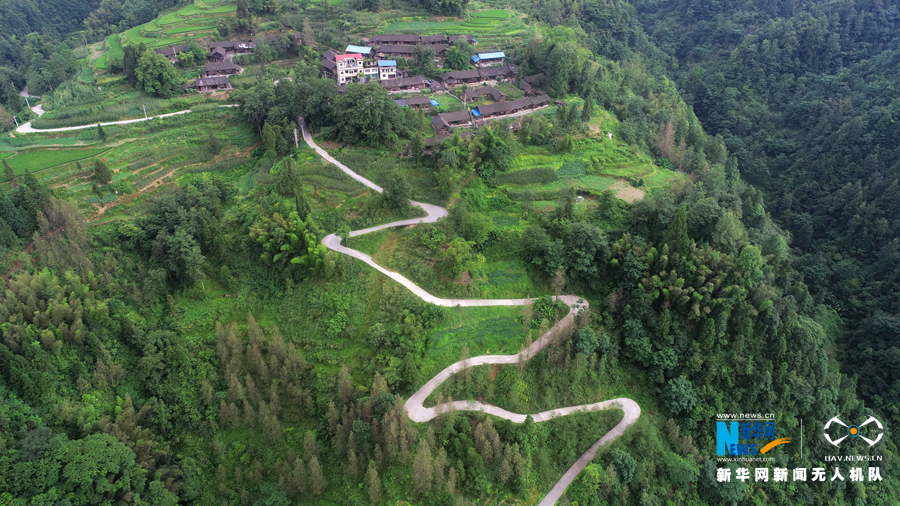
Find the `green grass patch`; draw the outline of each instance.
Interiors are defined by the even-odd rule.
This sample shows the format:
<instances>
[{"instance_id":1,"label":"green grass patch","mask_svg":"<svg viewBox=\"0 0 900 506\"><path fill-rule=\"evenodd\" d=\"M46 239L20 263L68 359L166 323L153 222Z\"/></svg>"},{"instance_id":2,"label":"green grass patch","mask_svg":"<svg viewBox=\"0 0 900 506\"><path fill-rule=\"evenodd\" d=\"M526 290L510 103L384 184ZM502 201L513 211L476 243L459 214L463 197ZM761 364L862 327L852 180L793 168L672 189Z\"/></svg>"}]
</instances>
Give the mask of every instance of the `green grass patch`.
<instances>
[{"instance_id":1,"label":"green grass patch","mask_svg":"<svg viewBox=\"0 0 900 506\"><path fill-rule=\"evenodd\" d=\"M421 369L422 377L429 378L444 368L460 360L463 347L469 347L470 356L489 354L513 354L519 352L526 341L522 326L517 319L521 313L521 308L512 306L494 306L488 307L446 308L443 322L426 338L426 357L430 359L427 367Z\"/></svg>"},{"instance_id":2,"label":"green grass patch","mask_svg":"<svg viewBox=\"0 0 900 506\"><path fill-rule=\"evenodd\" d=\"M93 83L95 80L93 71L88 65L82 69L78 79L82 82L87 83Z\"/></svg>"},{"instance_id":3,"label":"green grass patch","mask_svg":"<svg viewBox=\"0 0 900 506\"><path fill-rule=\"evenodd\" d=\"M195 6L189 6L178 11L177 14L184 17L191 16L196 16L212 14L223 14L236 12L236 5L225 5L207 9L200 9Z\"/></svg>"},{"instance_id":4,"label":"green grass patch","mask_svg":"<svg viewBox=\"0 0 900 506\"><path fill-rule=\"evenodd\" d=\"M513 84L508 82L504 82L493 86L497 89L507 95L509 100L516 100L525 97L525 92Z\"/></svg>"},{"instance_id":5,"label":"green grass patch","mask_svg":"<svg viewBox=\"0 0 900 506\"><path fill-rule=\"evenodd\" d=\"M378 251L385 240L390 236L393 231L390 229L369 233L364 235L350 238L349 241L345 240L342 244L354 249L362 252L370 256L374 256Z\"/></svg>"},{"instance_id":6,"label":"green grass patch","mask_svg":"<svg viewBox=\"0 0 900 506\"><path fill-rule=\"evenodd\" d=\"M108 64L115 62L122 62L124 58L124 51L118 34L113 34L106 40L109 47L109 50L107 54L107 60Z\"/></svg>"},{"instance_id":7,"label":"green grass patch","mask_svg":"<svg viewBox=\"0 0 900 506\"><path fill-rule=\"evenodd\" d=\"M203 26L192 26L182 27L170 29L163 31L164 34L177 34L200 31L214 29L216 25L205 25Z\"/></svg>"},{"instance_id":8,"label":"green grass patch","mask_svg":"<svg viewBox=\"0 0 900 506\"><path fill-rule=\"evenodd\" d=\"M473 13L472 12L472 16L478 18L492 18L501 19L509 17L509 11L505 10L486 10Z\"/></svg>"},{"instance_id":9,"label":"green grass patch","mask_svg":"<svg viewBox=\"0 0 900 506\"><path fill-rule=\"evenodd\" d=\"M171 25L179 23L183 21L181 17L179 17L177 12L171 12L160 17L155 20L156 24L160 26L164 26Z\"/></svg>"},{"instance_id":10,"label":"green grass patch","mask_svg":"<svg viewBox=\"0 0 900 506\"><path fill-rule=\"evenodd\" d=\"M125 39L130 43L135 45L139 45L140 43L149 44L158 40L156 38L146 37L141 34L141 30L142 26L138 26L128 30L124 32Z\"/></svg>"},{"instance_id":11,"label":"green grass patch","mask_svg":"<svg viewBox=\"0 0 900 506\"><path fill-rule=\"evenodd\" d=\"M159 26L156 19L144 25L143 25L142 29L144 33L157 33L162 31L163 27Z\"/></svg>"},{"instance_id":12,"label":"green grass patch","mask_svg":"<svg viewBox=\"0 0 900 506\"><path fill-rule=\"evenodd\" d=\"M516 185L545 184L554 182L558 179L557 172L553 168L547 167L534 168L500 174L494 177L493 182L498 185L505 185L509 184Z\"/></svg>"},{"instance_id":13,"label":"green grass patch","mask_svg":"<svg viewBox=\"0 0 900 506\"><path fill-rule=\"evenodd\" d=\"M104 70L108 69L108 62L107 64L108 57L108 53L103 53L98 59L94 61L94 67L100 70Z\"/></svg>"},{"instance_id":14,"label":"green grass patch","mask_svg":"<svg viewBox=\"0 0 900 506\"><path fill-rule=\"evenodd\" d=\"M7 161L13 169L16 175L20 175L27 169L33 173L48 168L79 160L87 159L108 151L108 146L103 148L85 149L62 149L31 151L17 154L11 157Z\"/></svg>"}]
</instances>

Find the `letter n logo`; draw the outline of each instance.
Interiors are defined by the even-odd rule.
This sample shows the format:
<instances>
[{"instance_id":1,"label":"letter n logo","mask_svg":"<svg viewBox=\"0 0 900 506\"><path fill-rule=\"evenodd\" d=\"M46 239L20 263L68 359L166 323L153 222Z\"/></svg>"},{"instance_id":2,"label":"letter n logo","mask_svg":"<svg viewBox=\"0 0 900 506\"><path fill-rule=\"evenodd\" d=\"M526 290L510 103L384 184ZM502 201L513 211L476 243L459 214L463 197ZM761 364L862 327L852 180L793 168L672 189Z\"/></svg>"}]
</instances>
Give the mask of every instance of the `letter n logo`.
<instances>
[{"instance_id":1,"label":"letter n logo","mask_svg":"<svg viewBox=\"0 0 900 506\"><path fill-rule=\"evenodd\" d=\"M738 444L738 437L739 433L738 428L738 422L727 422L719 421L717 423L716 439L717 441L717 455L721 456L730 454L729 449L732 444ZM730 423L730 431L729 428L729 423Z\"/></svg>"}]
</instances>

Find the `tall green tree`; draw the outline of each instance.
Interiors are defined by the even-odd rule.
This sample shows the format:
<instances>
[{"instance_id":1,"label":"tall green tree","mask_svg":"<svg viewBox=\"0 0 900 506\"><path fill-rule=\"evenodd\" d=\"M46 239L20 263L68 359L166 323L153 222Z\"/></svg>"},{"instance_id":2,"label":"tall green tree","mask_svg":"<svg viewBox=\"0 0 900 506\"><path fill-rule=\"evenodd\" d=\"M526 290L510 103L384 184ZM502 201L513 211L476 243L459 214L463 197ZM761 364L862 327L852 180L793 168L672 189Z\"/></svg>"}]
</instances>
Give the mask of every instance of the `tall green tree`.
<instances>
[{"instance_id":1,"label":"tall green tree","mask_svg":"<svg viewBox=\"0 0 900 506\"><path fill-rule=\"evenodd\" d=\"M94 167L93 176L94 180L101 184L107 184L112 180L113 174L107 165L101 159L97 158L94 163Z\"/></svg>"},{"instance_id":2,"label":"tall green tree","mask_svg":"<svg viewBox=\"0 0 900 506\"><path fill-rule=\"evenodd\" d=\"M345 93L336 98L333 114L335 123L332 132L332 137L351 144L371 146L392 146L396 144L399 137L408 135L408 127L402 110L379 83L360 84L352 83L347 85Z\"/></svg>"},{"instance_id":3,"label":"tall green tree","mask_svg":"<svg viewBox=\"0 0 900 506\"><path fill-rule=\"evenodd\" d=\"M12 181L15 179L15 175L13 170L12 168L6 160L7 159L3 159L3 164L4 176L6 177L7 181Z\"/></svg>"},{"instance_id":4,"label":"tall green tree","mask_svg":"<svg viewBox=\"0 0 900 506\"><path fill-rule=\"evenodd\" d=\"M181 91L180 86L184 79L167 58L163 55L147 50L139 58L135 73L139 87L148 93L164 98L170 98L176 95Z\"/></svg>"},{"instance_id":5,"label":"tall green tree","mask_svg":"<svg viewBox=\"0 0 900 506\"><path fill-rule=\"evenodd\" d=\"M412 187L407 178L402 175L398 170L394 169L385 177L385 183L383 188L382 199L389 208L398 210L408 207L412 194Z\"/></svg>"}]
</instances>

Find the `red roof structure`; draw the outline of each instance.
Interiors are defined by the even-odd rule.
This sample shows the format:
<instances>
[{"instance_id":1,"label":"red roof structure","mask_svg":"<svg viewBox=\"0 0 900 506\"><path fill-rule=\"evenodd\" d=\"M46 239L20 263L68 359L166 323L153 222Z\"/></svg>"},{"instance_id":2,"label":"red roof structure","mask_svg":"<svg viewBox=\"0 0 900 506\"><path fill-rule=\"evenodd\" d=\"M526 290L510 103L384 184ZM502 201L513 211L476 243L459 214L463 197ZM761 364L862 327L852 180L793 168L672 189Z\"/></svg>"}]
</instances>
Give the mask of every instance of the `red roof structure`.
<instances>
[{"instance_id":1,"label":"red roof structure","mask_svg":"<svg viewBox=\"0 0 900 506\"><path fill-rule=\"evenodd\" d=\"M348 54L336 55L335 58L336 61L341 61L345 59L349 59L352 58L356 59L361 60L363 59L362 54L356 53L350 53L352 54Z\"/></svg>"}]
</instances>

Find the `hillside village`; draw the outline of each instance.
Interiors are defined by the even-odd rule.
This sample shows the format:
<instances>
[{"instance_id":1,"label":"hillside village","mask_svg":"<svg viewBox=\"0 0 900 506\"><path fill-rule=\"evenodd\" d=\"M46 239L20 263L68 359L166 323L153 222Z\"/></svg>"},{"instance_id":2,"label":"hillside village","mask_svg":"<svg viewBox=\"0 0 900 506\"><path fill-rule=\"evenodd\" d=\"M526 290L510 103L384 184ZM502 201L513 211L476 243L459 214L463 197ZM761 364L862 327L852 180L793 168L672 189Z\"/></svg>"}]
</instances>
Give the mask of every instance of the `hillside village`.
<instances>
[{"instance_id":1,"label":"hillside village","mask_svg":"<svg viewBox=\"0 0 900 506\"><path fill-rule=\"evenodd\" d=\"M435 67L444 69L448 49L454 46L476 46L479 42L471 35L378 34L363 39L364 45L349 44L341 52L326 48L321 57L321 76L334 79L339 94L343 94L348 84L374 82L381 84L389 93L404 96L396 99L397 105L433 113L431 122L436 136L428 139L429 145L435 145L455 129L483 126L492 120L520 116L550 106L551 100L541 87L548 81L544 74L520 76L518 68L502 50L479 51L471 56L471 70L449 70L430 80L421 75L410 75L408 62L423 50L432 51ZM235 55L252 54L260 38L241 41L212 41L207 44L208 52L207 61L198 79L183 85L184 90L209 92L232 89L228 76L239 75L245 70L233 62ZM435 95L447 95L465 106L463 110L450 112L433 112L439 104ZM178 56L190 50L188 45L176 45L157 50L174 64L178 62ZM274 42L284 37L297 44L302 44L302 33L293 33L265 35L266 42ZM509 100L507 94L495 87L502 83L508 83L525 95L521 99Z\"/></svg>"}]
</instances>

